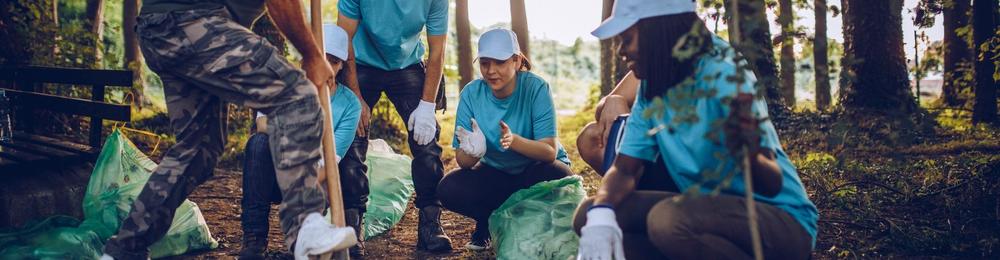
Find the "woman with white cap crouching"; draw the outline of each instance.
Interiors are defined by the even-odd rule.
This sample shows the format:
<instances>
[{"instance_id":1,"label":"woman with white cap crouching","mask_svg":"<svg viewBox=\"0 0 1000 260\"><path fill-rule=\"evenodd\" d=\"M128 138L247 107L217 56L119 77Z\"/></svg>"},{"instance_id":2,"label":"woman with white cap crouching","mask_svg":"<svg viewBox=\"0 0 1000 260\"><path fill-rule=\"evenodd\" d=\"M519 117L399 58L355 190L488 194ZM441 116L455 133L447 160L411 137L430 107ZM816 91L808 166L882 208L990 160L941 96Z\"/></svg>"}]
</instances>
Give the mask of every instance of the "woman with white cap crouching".
<instances>
[{"instance_id":1,"label":"woman with white cap crouching","mask_svg":"<svg viewBox=\"0 0 1000 260\"><path fill-rule=\"evenodd\" d=\"M473 250L483 250L490 247L488 216L515 192L543 181L559 179L571 175L568 158L558 139L556 128L556 117L549 85L545 80L530 72L531 65L527 58L521 54L515 33L505 29L495 29L486 32L480 37L478 57L482 77L467 84L461 92L456 118L456 131L452 146L457 149L456 156L460 169L450 172L439 182L437 194L444 207L452 211L469 217L477 221L476 229L467 248Z\"/></svg>"}]
</instances>

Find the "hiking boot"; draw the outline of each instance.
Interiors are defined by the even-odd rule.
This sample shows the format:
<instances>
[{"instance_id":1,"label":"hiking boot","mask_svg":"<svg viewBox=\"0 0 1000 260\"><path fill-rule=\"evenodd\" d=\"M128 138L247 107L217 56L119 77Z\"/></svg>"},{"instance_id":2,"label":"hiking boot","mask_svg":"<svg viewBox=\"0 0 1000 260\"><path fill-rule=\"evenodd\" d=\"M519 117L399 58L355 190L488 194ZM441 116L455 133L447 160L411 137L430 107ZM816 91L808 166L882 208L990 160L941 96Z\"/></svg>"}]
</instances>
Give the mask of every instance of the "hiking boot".
<instances>
[{"instance_id":1,"label":"hiking boot","mask_svg":"<svg viewBox=\"0 0 1000 260\"><path fill-rule=\"evenodd\" d=\"M451 251L452 249L451 241L442 229L440 222L441 208L437 206L428 206L420 209L419 214L417 249L435 252L444 252Z\"/></svg>"},{"instance_id":2,"label":"hiking boot","mask_svg":"<svg viewBox=\"0 0 1000 260\"><path fill-rule=\"evenodd\" d=\"M472 235L469 243L464 246L468 249L475 251L480 251L485 250L490 248L491 244L491 239L490 235L487 221L477 221L476 228Z\"/></svg>"},{"instance_id":3,"label":"hiking boot","mask_svg":"<svg viewBox=\"0 0 1000 260\"><path fill-rule=\"evenodd\" d=\"M266 233L263 238L255 234L246 234L245 232L244 236L241 249L239 253L238 259L245 260L261 260L265 259L265 253L267 246Z\"/></svg>"},{"instance_id":4,"label":"hiking boot","mask_svg":"<svg viewBox=\"0 0 1000 260\"><path fill-rule=\"evenodd\" d=\"M358 209L345 209L345 217L346 225L350 227L354 228L358 244L348 249L351 257L358 257L363 256L365 252L363 240L363 218L364 214Z\"/></svg>"},{"instance_id":5,"label":"hiking boot","mask_svg":"<svg viewBox=\"0 0 1000 260\"><path fill-rule=\"evenodd\" d=\"M317 258L323 260L330 259L333 252L343 250L357 244L356 236L353 228L347 227L336 227L332 225L323 217L317 213L310 213L300 226L294 247L294 256L296 260L314 259Z\"/></svg>"}]
</instances>

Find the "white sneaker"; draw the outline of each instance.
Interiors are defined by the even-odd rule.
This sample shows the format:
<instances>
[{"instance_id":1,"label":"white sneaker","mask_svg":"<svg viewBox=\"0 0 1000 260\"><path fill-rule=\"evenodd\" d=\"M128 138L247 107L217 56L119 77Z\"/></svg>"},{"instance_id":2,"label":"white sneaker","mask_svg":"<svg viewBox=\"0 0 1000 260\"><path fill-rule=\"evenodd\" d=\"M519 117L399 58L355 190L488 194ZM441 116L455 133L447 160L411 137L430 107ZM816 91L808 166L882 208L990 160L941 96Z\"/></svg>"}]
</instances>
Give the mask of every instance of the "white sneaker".
<instances>
[{"instance_id":1,"label":"white sneaker","mask_svg":"<svg viewBox=\"0 0 1000 260\"><path fill-rule=\"evenodd\" d=\"M327 222L319 213L310 213L303 222L299 230L296 241L294 256L296 260L304 260L317 258L325 260L330 258L333 252L346 249L357 244L357 239L353 228L347 227L336 227Z\"/></svg>"},{"instance_id":2,"label":"white sneaker","mask_svg":"<svg viewBox=\"0 0 1000 260\"><path fill-rule=\"evenodd\" d=\"M100 260L114 260L114 258L107 254L103 254L99 259Z\"/></svg>"}]
</instances>

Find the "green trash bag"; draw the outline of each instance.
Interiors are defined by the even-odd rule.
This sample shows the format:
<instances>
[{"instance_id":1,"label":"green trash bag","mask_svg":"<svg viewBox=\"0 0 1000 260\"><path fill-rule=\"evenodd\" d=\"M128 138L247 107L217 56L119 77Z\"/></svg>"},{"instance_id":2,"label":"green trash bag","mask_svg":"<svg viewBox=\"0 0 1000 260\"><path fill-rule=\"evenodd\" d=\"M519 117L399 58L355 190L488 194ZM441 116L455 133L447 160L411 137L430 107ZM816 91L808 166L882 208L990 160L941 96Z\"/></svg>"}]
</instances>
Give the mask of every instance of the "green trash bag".
<instances>
[{"instance_id":1,"label":"green trash bag","mask_svg":"<svg viewBox=\"0 0 1000 260\"><path fill-rule=\"evenodd\" d=\"M143 154L120 132L116 129L108 138L98 159L88 184L83 204L84 218L82 222L67 216L53 216L15 231L0 231L0 259L95 259L99 257L104 242L115 233L130 210L132 203L138 195L156 166L156 164ZM199 208L193 202L185 200L175 212L175 216L165 237L150 247L151 257L156 258L181 254L195 250L217 248L218 243L211 235Z\"/></svg>"},{"instance_id":2,"label":"green trash bag","mask_svg":"<svg viewBox=\"0 0 1000 260\"><path fill-rule=\"evenodd\" d=\"M390 146L382 139L374 139L369 141L369 146L366 158L366 165L368 166L369 194L366 212L364 216L364 240L368 240L384 233L396 225L403 218L408 202L414 191L411 173L411 158L394 152ZM326 218L329 220L329 213Z\"/></svg>"},{"instance_id":3,"label":"green trash bag","mask_svg":"<svg viewBox=\"0 0 1000 260\"><path fill-rule=\"evenodd\" d=\"M490 231L498 259L554 259L563 260L576 257L579 239L572 227L573 218L576 208L586 196L579 176L570 176L557 180L542 182L514 193L497 209L489 216Z\"/></svg>"}]
</instances>

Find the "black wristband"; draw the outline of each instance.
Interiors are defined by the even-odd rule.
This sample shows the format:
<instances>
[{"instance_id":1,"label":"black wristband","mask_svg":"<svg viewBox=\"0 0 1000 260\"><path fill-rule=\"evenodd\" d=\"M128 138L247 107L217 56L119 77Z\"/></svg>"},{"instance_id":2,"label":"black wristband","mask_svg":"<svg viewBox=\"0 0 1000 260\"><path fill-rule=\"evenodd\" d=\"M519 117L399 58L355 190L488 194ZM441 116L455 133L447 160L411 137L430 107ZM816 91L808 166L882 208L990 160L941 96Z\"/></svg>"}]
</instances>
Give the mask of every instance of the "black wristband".
<instances>
[{"instance_id":1,"label":"black wristband","mask_svg":"<svg viewBox=\"0 0 1000 260\"><path fill-rule=\"evenodd\" d=\"M614 208L612 205L608 204L594 204L590 206L589 206L587 210L588 211L589 211L596 208L604 208L611 209L613 212Z\"/></svg>"}]
</instances>

